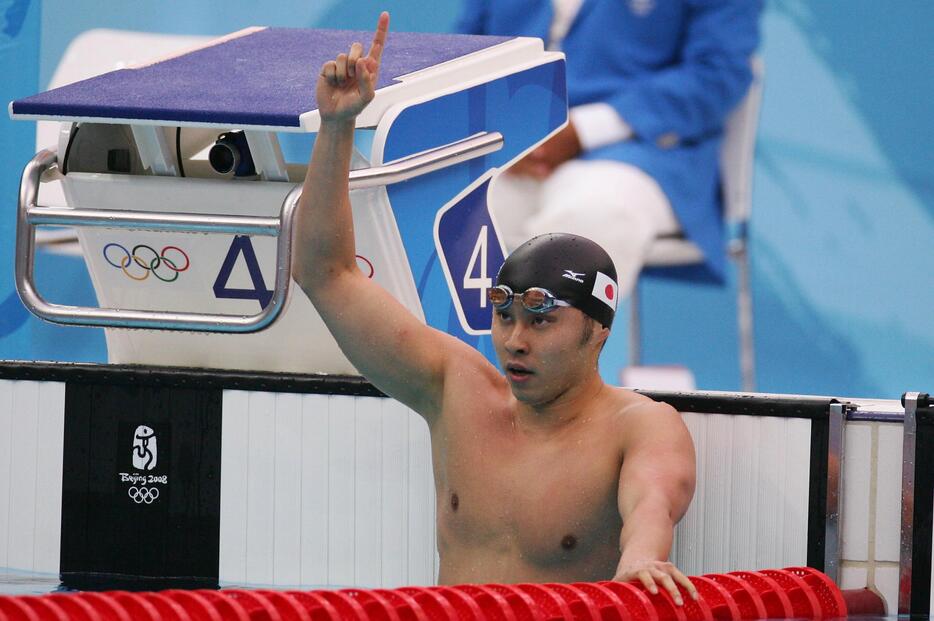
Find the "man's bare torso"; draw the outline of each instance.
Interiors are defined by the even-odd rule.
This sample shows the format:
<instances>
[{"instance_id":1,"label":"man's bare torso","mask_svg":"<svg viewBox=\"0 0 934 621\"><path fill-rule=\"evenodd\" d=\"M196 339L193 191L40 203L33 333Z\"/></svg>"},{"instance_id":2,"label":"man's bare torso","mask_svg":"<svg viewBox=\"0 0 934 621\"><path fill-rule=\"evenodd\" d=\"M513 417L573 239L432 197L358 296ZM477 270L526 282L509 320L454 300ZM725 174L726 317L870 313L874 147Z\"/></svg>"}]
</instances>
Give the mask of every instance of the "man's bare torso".
<instances>
[{"instance_id":1,"label":"man's bare torso","mask_svg":"<svg viewBox=\"0 0 934 621\"><path fill-rule=\"evenodd\" d=\"M479 352L456 338L428 327L357 268L348 180L356 119L375 95L379 67L389 25L389 14L382 12L367 56L360 44L322 65L315 89L321 122L296 213L292 276L313 303L349 360L375 385L424 416L431 428L438 500L438 527L442 582L576 581L602 578L660 580L675 599L680 597L672 579L693 593L693 584L666 561L674 523L685 511L694 488L693 449L689 435L674 410L625 391L605 387L596 370L613 315L597 302L575 305L538 292L551 306L524 295L544 283L538 279L519 296L519 304L505 303L516 299L505 281L499 285L491 339L505 378ZM609 257L590 240L542 237L540 251L586 262L614 274ZM592 296L607 302L615 291L608 286L603 298L594 284ZM626 546L618 563L618 540ZM515 261L541 262L532 255ZM586 284L580 295L590 301Z\"/></svg>"},{"instance_id":2,"label":"man's bare torso","mask_svg":"<svg viewBox=\"0 0 934 621\"><path fill-rule=\"evenodd\" d=\"M621 521L617 501L624 435L625 407L645 398L610 386L574 420L556 429L526 428L516 416L505 381L499 376L480 383L485 390L470 382L451 387L445 398L446 409L431 431L436 484L441 583L523 582L602 580L612 578L618 562Z\"/></svg>"}]
</instances>

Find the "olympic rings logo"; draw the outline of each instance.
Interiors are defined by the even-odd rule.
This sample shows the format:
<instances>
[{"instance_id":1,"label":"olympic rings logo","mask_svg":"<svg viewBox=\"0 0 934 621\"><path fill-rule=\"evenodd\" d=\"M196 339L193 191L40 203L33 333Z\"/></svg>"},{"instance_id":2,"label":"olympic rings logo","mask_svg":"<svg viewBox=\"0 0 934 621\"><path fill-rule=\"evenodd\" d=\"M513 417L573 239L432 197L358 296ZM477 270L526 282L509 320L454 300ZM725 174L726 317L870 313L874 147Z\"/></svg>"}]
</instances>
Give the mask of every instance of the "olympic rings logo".
<instances>
[{"instance_id":1,"label":"olympic rings logo","mask_svg":"<svg viewBox=\"0 0 934 621\"><path fill-rule=\"evenodd\" d=\"M159 496L159 489L154 487L152 488L131 486L128 490L128 496L138 504L152 504Z\"/></svg>"},{"instance_id":2,"label":"olympic rings logo","mask_svg":"<svg viewBox=\"0 0 934 621\"><path fill-rule=\"evenodd\" d=\"M181 249L175 246L166 246L159 252L146 244L138 244L129 251L122 245L117 243L109 243L103 247L103 255L108 264L123 271L126 276L137 281L145 281L151 274L163 282L173 282L178 279L179 273L186 271L190 266L190 260L187 254ZM142 270L141 275L135 275L129 270L131 263Z\"/></svg>"}]
</instances>

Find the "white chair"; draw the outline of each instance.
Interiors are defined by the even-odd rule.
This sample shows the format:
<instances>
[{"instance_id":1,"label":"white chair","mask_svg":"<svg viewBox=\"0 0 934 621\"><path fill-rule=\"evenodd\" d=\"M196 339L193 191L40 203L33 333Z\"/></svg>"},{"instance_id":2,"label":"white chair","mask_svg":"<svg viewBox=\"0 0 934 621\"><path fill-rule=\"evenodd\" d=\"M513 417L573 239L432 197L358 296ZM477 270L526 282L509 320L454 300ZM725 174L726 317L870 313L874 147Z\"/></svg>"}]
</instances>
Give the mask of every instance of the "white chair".
<instances>
[{"instance_id":1,"label":"white chair","mask_svg":"<svg viewBox=\"0 0 934 621\"><path fill-rule=\"evenodd\" d=\"M764 64L761 57L755 56L751 61L753 80L744 98L730 114L726 122L720 158L724 213L729 238L728 251L738 270L737 300L737 317L740 347L739 356L743 391L755 390L755 371L752 311L747 243L748 239L748 224L751 212L752 183L754 166L754 152L763 84ZM693 265L704 262L702 253L691 241L677 237L658 238L649 249L645 267L658 268ZM641 363L641 336L637 282L630 297L631 309L629 331L629 365L637 368Z\"/></svg>"}]
</instances>

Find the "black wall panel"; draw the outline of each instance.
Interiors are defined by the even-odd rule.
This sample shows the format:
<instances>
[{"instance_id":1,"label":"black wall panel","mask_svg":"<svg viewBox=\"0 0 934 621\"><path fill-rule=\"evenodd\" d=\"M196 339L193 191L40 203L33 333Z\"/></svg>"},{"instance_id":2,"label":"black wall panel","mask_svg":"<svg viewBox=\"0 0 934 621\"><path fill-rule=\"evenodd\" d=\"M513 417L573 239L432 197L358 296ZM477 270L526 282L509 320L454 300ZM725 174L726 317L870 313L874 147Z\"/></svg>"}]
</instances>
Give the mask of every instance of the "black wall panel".
<instances>
[{"instance_id":1,"label":"black wall panel","mask_svg":"<svg viewBox=\"0 0 934 621\"><path fill-rule=\"evenodd\" d=\"M218 570L222 390L215 389L139 386L118 384L68 383L66 389L62 524L61 572L64 583L82 587L97 579L135 581L153 579L210 585L217 584Z\"/></svg>"}]
</instances>

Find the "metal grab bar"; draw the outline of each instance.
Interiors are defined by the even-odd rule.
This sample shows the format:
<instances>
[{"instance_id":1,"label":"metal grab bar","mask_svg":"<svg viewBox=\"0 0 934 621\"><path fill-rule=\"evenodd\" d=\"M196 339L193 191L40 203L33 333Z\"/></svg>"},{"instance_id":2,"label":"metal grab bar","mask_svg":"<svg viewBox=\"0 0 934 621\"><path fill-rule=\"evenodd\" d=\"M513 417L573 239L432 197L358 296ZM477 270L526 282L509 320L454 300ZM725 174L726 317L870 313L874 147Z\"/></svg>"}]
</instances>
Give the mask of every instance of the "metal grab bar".
<instances>
[{"instance_id":1,"label":"metal grab bar","mask_svg":"<svg viewBox=\"0 0 934 621\"><path fill-rule=\"evenodd\" d=\"M26 165L21 180L17 216L15 276L17 291L25 307L39 318L56 323L85 326L237 333L257 332L272 324L286 305L290 291L291 273L292 217L301 195L301 186L297 185L285 198L278 218L207 214L161 213L119 210L77 209L42 207L37 204L41 176L58 161L56 152L43 149ZM37 291L34 282L36 228L40 225L80 226L197 233L215 233L278 236L275 286L271 300L260 313L249 315L137 310L61 305L47 302ZM348 181L351 189L374 187L400 182L494 152L503 147L503 136L497 132L483 132L454 143L425 151L376 167L351 171Z\"/></svg>"},{"instance_id":2,"label":"metal grab bar","mask_svg":"<svg viewBox=\"0 0 934 621\"><path fill-rule=\"evenodd\" d=\"M153 231L171 231L191 233L225 233L234 234L275 236L279 234L280 226L280 218L267 217L229 216L217 214L192 214L167 212L163 213L48 207L29 206L26 211L28 223L33 226L40 225L77 226L115 228L132 228Z\"/></svg>"},{"instance_id":3,"label":"metal grab bar","mask_svg":"<svg viewBox=\"0 0 934 621\"><path fill-rule=\"evenodd\" d=\"M54 151L42 150L26 166L21 180L17 218L15 275L17 291L24 305L35 315L45 320L63 324L87 326L245 333L258 331L270 325L286 305L290 291L291 241L292 214L300 196L300 188L296 187L284 200L280 218L234 218L222 216L225 221L211 229L212 215L168 214L161 226L157 214L138 212L44 208L36 206L40 180L43 173L58 160ZM35 227L39 224L74 224L99 227L224 232L236 233L243 230L251 230L253 234L278 235L277 262L274 292L269 304L256 315L240 315L82 307L48 303L35 289L34 278ZM233 221L240 221L241 227L232 226Z\"/></svg>"},{"instance_id":4,"label":"metal grab bar","mask_svg":"<svg viewBox=\"0 0 934 621\"><path fill-rule=\"evenodd\" d=\"M480 132L464 139L439 147L427 150L374 167L350 171L349 179L350 189L359 189L389 185L406 180L498 151L503 147L504 139L500 132Z\"/></svg>"}]
</instances>

